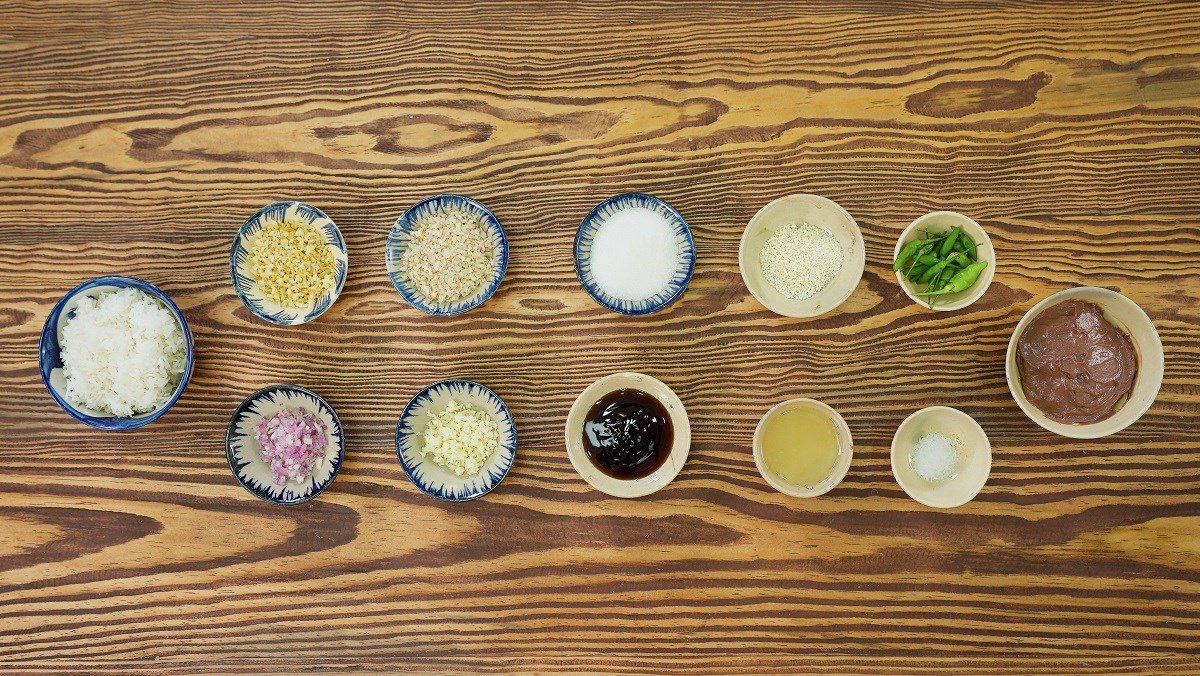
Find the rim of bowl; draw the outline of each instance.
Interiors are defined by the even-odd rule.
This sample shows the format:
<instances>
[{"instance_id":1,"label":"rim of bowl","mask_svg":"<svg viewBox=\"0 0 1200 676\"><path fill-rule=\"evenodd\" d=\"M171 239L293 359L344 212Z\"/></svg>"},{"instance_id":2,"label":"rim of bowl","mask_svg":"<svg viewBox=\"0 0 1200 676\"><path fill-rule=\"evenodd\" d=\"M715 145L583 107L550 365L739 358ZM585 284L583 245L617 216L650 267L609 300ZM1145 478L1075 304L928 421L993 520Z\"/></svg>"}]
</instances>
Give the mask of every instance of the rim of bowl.
<instances>
[{"instance_id":1,"label":"rim of bowl","mask_svg":"<svg viewBox=\"0 0 1200 676\"><path fill-rule=\"evenodd\" d=\"M975 220L958 212L947 210L939 210L924 214L911 222L901 233L897 239L893 253L893 262L902 247L910 238L910 234L927 220L939 217L955 218L974 225L979 231L990 255L986 259L990 262L981 279L971 288L971 293L955 301L937 305L932 305L915 293L909 281L898 271L894 273L901 288L909 298L924 308L936 311L948 312L966 308L984 295L994 279L998 261L995 248L986 229Z\"/></svg>"},{"instance_id":2,"label":"rim of bowl","mask_svg":"<svg viewBox=\"0 0 1200 676\"><path fill-rule=\"evenodd\" d=\"M638 316L650 314L663 310L675 303L687 289L694 274L697 257L695 242L690 226L679 211L663 199L646 193L636 192L627 192L604 199L590 210L577 229L573 242L573 267L582 287L594 301L606 309L619 314L630 316ZM641 307L623 308L606 300L606 294L600 291L594 280L582 272L580 264L580 241L582 233L597 217L600 210L611 203L629 199L641 199L656 203L682 224L687 244L686 256L689 261L683 280L679 282L675 291L666 299L658 303ZM626 301L634 304L646 302L642 301Z\"/></svg>"},{"instance_id":3,"label":"rim of bowl","mask_svg":"<svg viewBox=\"0 0 1200 676\"><path fill-rule=\"evenodd\" d=\"M1078 439L1097 439L1116 434L1137 422L1151 408L1161 389L1162 372L1156 377L1152 391L1144 403L1128 421L1115 427L1108 427L1113 417L1126 410L1129 401L1107 419L1087 424L1059 423L1050 419L1027 400L1019 383L1020 378L1016 363L1016 351L1019 338L1032 320L1048 307L1080 294L1095 293L1113 300L1137 311L1148 327L1151 345L1159 360L1165 364L1165 354L1157 328L1151 318L1137 303L1120 293L1103 287L1077 286L1061 290L1048 296L1037 303L1024 314L1011 335L1006 353L1005 366L1006 380L1010 394L1027 417L1044 429L1064 437ZM1142 367L1146 359L1132 333L1121 326L1115 326L1129 337L1139 360L1139 377L1143 372Z\"/></svg>"},{"instance_id":4,"label":"rim of bowl","mask_svg":"<svg viewBox=\"0 0 1200 676\"><path fill-rule=\"evenodd\" d=\"M992 452L990 439L982 426L970 415L958 409L942 405L936 405L923 408L910 414L897 428L892 440L889 455L893 477L908 497L921 504L936 509L954 509L972 501L981 492L990 476L992 461ZM901 431L918 419L939 411L946 411L950 415L959 419L965 424L978 430L986 443L983 451L986 469L978 486L968 493L964 499L955 503L935 504L921 496L906 484L897 468L897 444Z\"/></svg>"},{"instance_id":5,"label":"rim of bowl","mask_svg":"<svg viewBox=\"0 0 1200 676\"><path fill-rule=\"evenodd\" d=\"M269 323L280 326L294 326L304 324L317 319L332 307L342 292L349 269L348 249L340 229L329 216L319 209L307 203L296 200L286 200L269 204L260 208L241 225L235 235L230 254L230 279L236 293L243 304L253 315ZM337 241L334 245L346 258L345 273L339 276L335 268L335 287L330 296L330 302L326 307L310 316L306 315L298 321L283 321L260 311L252 306L239 283L240 276L237 271L236 254L238 243L244 236L245 231L268 210L283 206L285 211L293 205L310 210L328 221L337 237ZM257 283L247 278L243 278L248 285Z\"/></svg>"},{"instance_id":6,"label":"rim of bowl","mask_svg":"<svg viewBox=\"0 0 1200 676\"><path fill-rule=\"evenodd\" d=\"M831 491L839 485L848 474L853 458L853 440L851 430L841 414L824 402L814 399L801 397L781 401L770 408L759 420L752 438L752 452L757 469L764 480L775 490L792 497L807 498L818 497ZM762 437L765 421L786 408L797 407L802 405L813 405L827 413L841 433L845 435L845 448L844 459L840 459L829 477L823 480L824 488L820 485L810 490L805 490L792 484L774 480L768 470L762 448Z\"/></svg>"},{"instance_id":7,"label":"rim of bowl","mask_svg":"<svg viewBox=\"0 0 1200 676\"><path fill-rule=\"evenodd\" d=\"M745 287L756 300L767 309L778 315L798 319L805 319L825 315L844 304L858 287L865 272L865 241L858 223L847 210L835 201L826 197L810 193L793 193L778 197L764 205L754 214L743 229L739 244L738 254L739 270ZM746 272L745 245L751 234L751 228L760 216L778 203L800 197L798 198L811 198L827 203L844 216L853 227L855 250L861 249L863 263L859 267L854 283L847 286L845 293L839 298L818 312L803 313L783 312L767 302L758 292Z\"/></svg>"},{"instance_id":8,"label":"rim of bowl","mask_svg":"<svg viewBox=\"0 0 1200 676\"><path fill-rule=\"evenodd\" d=\"M76 420L94 428L109 431L122 431L136 429L149 424L162 416L180 399L190 380L194 366L194 339L183 313L168 295L154 284L136 277L117 275L108 275L90 279L79 284L65 294L52 308L44 324L39 343L39 369L44 386L61 409ZM173 393L161 407L139 417L92 416L78 410L54 389L50 382L53 360L61 361L61 348L58 344L56 318L60 316L67 302L80 293L95 287L107 285L138 289L151 295L164 304L180 324L185 340L185 369L180 381ZM53 336L54 347L49 345Z\"/></svg>"},{"instance_id":9,"label":"rim of bowl","mask_svg":"<svg viewBox=\"0 0 1200 676\"><path fill-rule=\"evenodd\" d=\"M409 400L397 421L394 434L394 442L398 461L411 483L422 492L441 501L457 503L468 502L484 496L496 489L507 477L515 463L519 441L517 428L510 410L502 398L490 388L473 380L458 378L448 378L436 381L424 387ZM484 490L461 497L445 497L418 481L413 475L413 470L405 461L401 448L401 426L404 420L409 417L418 399L434 388L458 384L478 387L495 399L513 431L513 450L511 459L506 465L500 478Z\"/></svg>"},{"instance_id":10,"label":"rim of bowl","mask_svg":"<svg viewBox=\"0 0 1200 676\"><path fill-rule=\"evenodd\" d=\"M505 231L501 222L491 209L478 200L462 195L450 193L440 193L420 200L403 211L393 223L385 243L385 271L394 288L409 305L427 315L448 317L460 315L481 306L493 296L501 285L506 274L509 255L509 245ZM440 305L428 303L405 290L397 279L397 274L390 271L395 256L394 245L397 229L407 224L409 231L412 227L411 214L419 208L436 200L461 200L482 211L486 219L493 223L499 235L499 274L490 281L483 294L471 303L460 302Z\"/></svg>"},{"instance_id":11,"label":"rim of bowl","mask_svg":"<svg viewBox=\"0 0 1200 676\"><path fill-rule=\"evenodd\" d=\"M678 477L690 454L691 438L691 425L685 406L673 389L655 377L637 372L619 372L604 376L592 382L578 395L569 410L567 420L564 426L564 439L568 458L576 472L591 488L616 498L642 498L657 492L671 483ZM672 447L667 461L658 469L646 476L635 479L618 479L596 470L603 483L594 482L581 467L593 468L580 441L571 435L571 421L585 415L592 404L601 397L615 390L629 387L629 385L613 385L614 381L625 379L642 379L660 388L669 395L670 401L662 402L670 415L673 432ZM660 485L651 480L668 466L668 475Z\"/></svg>"},{"instance_id":12,"label":"rim of bowl","mask_svg":"<svg viewBox=\"0 0 1200 676\"><path fill-rule=\"evenodd\" d=\"M247 491L264 502L279 505L298 505L311 501L326 490L332 484L339 474L345 459L346 437L345 428L335 410L324 398L311 390L294 384L282 383L264 387L247 396L235 409L227 425L226 440L226 459L235 480ZM241 411L254 401L274 390L284 390L304 393L312 397L328 410L332 418L338 427L340 440L336 465L328 480L308 495L292 500L277 499L260 493L242 478L236 466L232 447L238 417Z\"/></svg>"}]
</instances>

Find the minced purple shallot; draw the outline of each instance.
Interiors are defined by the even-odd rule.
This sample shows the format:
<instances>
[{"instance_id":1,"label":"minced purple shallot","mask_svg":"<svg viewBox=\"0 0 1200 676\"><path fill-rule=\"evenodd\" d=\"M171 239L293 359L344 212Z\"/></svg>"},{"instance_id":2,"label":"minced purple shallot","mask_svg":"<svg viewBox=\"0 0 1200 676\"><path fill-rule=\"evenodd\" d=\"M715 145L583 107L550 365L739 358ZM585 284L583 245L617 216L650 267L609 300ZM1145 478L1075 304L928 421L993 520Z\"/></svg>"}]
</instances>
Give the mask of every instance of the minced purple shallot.
<instances>
[{"instance_id":1,"label":"minced purple shallot","mask_svg":"<svg viewBox=\"0 0 1200 676\"><path fill-rule=\"evenodd\" d=\"M260 421L255 429L255 437L261 448L261 458L270 468L278 484L301 479L310 475L318 459L322 457L327 443L325 426L310 412L301 409L283 410Z\"/></svg>"}]
</instances>

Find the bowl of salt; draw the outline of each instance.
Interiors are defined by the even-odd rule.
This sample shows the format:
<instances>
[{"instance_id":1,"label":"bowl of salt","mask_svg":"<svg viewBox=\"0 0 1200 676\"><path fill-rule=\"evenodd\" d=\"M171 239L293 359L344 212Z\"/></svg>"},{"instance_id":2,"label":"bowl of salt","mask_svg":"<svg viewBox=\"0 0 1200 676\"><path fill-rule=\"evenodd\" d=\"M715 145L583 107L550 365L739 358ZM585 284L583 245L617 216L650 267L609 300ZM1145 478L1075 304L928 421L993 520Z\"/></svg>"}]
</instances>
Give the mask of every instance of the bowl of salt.
<instances>
[{"instance_id":1,"label":"bowl of salt","mask_svg":"<svg viewBox=\"0 0 1200 676\"><path fill-rule=\"evenodd\" d=\"M957 409L944 406L934 406L919 410L908 417L897 429L891 447L891 464L893 473L899 485L914 500L930 507L945 509L958 507L972 500L985 485L991 470L991 446L985 431L971 416Z\"/></svg>"},{"instance_id":2,"label":"bowl of salt","mask_svg":"<svg viewBox=\"0 0 1200 676\"><path fill-rule=\"evenodd\" d=\"M678 211L662 200L642 193L628 193L609 198L596 206L584 219L578 230L574 243L575 270L583 287L596 302L614 312L629 315L643 315L653 313L668 307L682 295L692 277L696 260L695 244L689 226Z\"/></svg>"}]
</instances>

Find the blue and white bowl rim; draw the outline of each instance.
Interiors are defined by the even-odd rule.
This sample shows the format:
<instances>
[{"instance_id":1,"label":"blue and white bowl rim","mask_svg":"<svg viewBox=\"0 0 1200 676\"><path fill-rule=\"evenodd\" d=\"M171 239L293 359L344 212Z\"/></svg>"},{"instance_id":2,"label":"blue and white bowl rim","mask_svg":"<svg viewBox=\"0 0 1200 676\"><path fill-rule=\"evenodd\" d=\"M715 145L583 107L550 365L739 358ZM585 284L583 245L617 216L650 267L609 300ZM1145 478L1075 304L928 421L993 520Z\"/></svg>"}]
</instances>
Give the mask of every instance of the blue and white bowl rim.
<instances>
[{"instance_id":1,"label":"blue and white bowl rim","mask_svg":"<svg viewBox=\"0 0 1200 676\"><path fill-rule=\"evenodd\" d=\"M627 315L642 315L654 313L669 306L681 297L689 285L694 273L696 258L695 242L690 227L679 211L665 201L652 195L638 192L629 192L607 198L595 206L584 218L576 233L573 248L575 272L585 290L597 303L614 312ZM583 255L581 241L586 231L593 231L599 227L598 216L600 211L606 207L623 201L636 202L632 206L643 206L637 202L650 202L662 208L677 231L685 239L686 247L681 253L687 260L686 272L681 280L673 281L668 287L672 292L658 302L652 302L659 295L640 301L626 301L613 298L601 291L589 274L585 275L581 262Z\"/></svg>"},{"instance_id":2,"label":"blue and white bowl rim","mask_svg":"<svg viewBox=\"0 0 1200 676\"><path fill-rule=\"evenodd\" d=\"M284 505L294 505L306 503L314 499L322 493L331 485L338 475L345 458L346 439L345 428L333 407L321 396L309 389L293 384L281 383L264 387L246 397L235 409L227 426L226 441L226 459L235 480L245 489L256 497L268 503ZM246 482L237 468L232 445L236 433L239 415L255 401L271 392L281 390L303 393L311 397L327 410L338 428L339 446L337 456L333 463L333 469L327 481L303 497L291 500L278 499L264 493Z\"/></svg>"},{"instance_id":3,"label":"blue and white bowl rim","mask_svg":"<svg viewBox=\"0 0 1200 676\"><path fill-rule=\"evenodd\" d=\"M243 304L252 314L270 323L283 326L304 324L320 316L332 306L342 292L348 273L348 253L344 238L336 223L325 213L312 205L295 200L287 200L269 204L259 209L240 226L230 251L230 277L236 293ZM307 210L328 222L333 239L332 243L346 258L345 264L335 267L335 285L329 296L329 302L322 307L315 308L297 321L274 315L257 308L247 295L246 290L254 282L239 273L236 258L239 244L243 239L247 230L261 218L267 211L282 208L285 212L294 205L301 211Z\"/></svg>"},{"instance_id":4,"label":"blue and white bowl rim","mask_svg":"<svg viewBox=\"0 0 1200 676\"><path fill-rule=\"evenodd\" d=\"M426 386L410 399L397 421L395 433L395 446L398 460L409 479L419 490L437 499L449 502L467 502L483 496L494 490L507 476L515 463L518 440L516 425L509 409L501 397L488 387L475 381L457 378L450 378L437 381ZM406 461L402 448L402 428L405 420L411 416L421 400L432 390L457 385L469 388L476 387L492 398L512 429L511 447L505 447L509 459L499 478L492 482L485 490L464 497L452 497L444 494L436 488L421 481L415 476L414 468Z\"/></svg>"},{"instance_id":5,"label":"blue and white bowl rim","mask_svg":"<svg viewBox=\"0 0 1200 676\"><path fill-rule=\"evenodd\" d=\"M395 220L385 243L385 265L389 262L396 253L398 233L411 231L413 224L410 216L425 205L437 201L482 213L485 223L499 241L498 252L499 261L494 274L483 292L459 302L447 304L435 304L427 302L401 278L399 272L388 269L388 276L397 292L413 307L424 313L437 316L453 316L464 313L482 305L494 295L500 286L506 273L509 254L508 240L502 224L492 211L480 201L458 194L445 193L424 198L408 208Z\"/></svg>"},{"instance_id":6,"label":"blue and white bowl rim","mask_svg":"<svg viewBox=\"0 0 1200 676\"><path fill-rule=\"evenodd\" d=\"M140 428L158 419L178 401L189 383L194 364L194 340L184 314L166 293L150 282L135 277L116 275L108 275L94 278L79 284L64 295L53 307L46 320L40 337L39 352L39 368L44 385L56 403L74 419L97 429L120 431ZM113 416L91 416L77 409L55 390L50 381L50 375L53 369L61 366L61 350L57 336L58 320L66 304L79 293L101 286L110 286L135 288L149 294L164 304L180 323L185 340L185 370L179 384L172 395L161 407L150 413L137 417L122 418Z\"/></svg>"}]
</instances>

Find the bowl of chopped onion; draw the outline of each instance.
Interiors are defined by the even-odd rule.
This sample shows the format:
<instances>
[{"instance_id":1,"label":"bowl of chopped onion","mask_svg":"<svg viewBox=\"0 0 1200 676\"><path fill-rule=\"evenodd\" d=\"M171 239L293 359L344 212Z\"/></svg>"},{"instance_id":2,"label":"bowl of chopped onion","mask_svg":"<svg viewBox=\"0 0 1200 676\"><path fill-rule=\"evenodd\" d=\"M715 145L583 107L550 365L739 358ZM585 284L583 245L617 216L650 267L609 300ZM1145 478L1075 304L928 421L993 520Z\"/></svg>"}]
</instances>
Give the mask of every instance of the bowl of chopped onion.
<instances>
[{"instance_id":1,"label":"bowl of chopped onion","mask_svg":"<svg viewBox=\"0 0 1200 676\"><path fill-rule=\"evenodd\" d=\"M398 460L413 484L424 493L447 502L464 502L481 497L496 488L507 475L515 460L517 445L516 427L509 409L495 392L477 382L458 379L449 379L436 382L422 389L406 406L397 423L395 437Z\"/></svg>"},{"instance_id":2,"label":"bowl of chopped onion","mask_svg":"<svg viewBox=\"0 0 1200 676\"><path fill-rule=\"evenodd\" d=\"M490 209L478 201L460 195L444 194L425 198L408 209L393 223L385 247L385 263L390 280L403 299L422 313L439 316L452 316L464 313L483 304L497 291L506 272L509 251L507 239L500 222Z\"/></svg>"},{"instance_id":3,"label":"bowl of chopped onion","mask_svg":"<svg viewBox=\"0 0 1200 676\"><path fill-rule=\"evenodd\" d=\"M281 384L269 386L251 394L235 410L227 427L226 442L227 461L237 482L257 498L274 504L291 505L308 502L328 488L339 473L345 457L345 437L341 421L328 402L312 391L295 385Z\"/></svg>"},{"instance_id":4,"label":"bowl of chopped onion","mask_svg":"<svg viewBox=\"0 0 1200 676\"><path fill-rule=\"evenodd\" d=\"M230 257L230 274L235 289L242 302L255 316L277 325L298 325L314 320L331 307L344 287L348 266L347 249L341 232L330 218L318 209L299 201L273 203L260 209L243 224L235 237Z\"/></svg>"}]
</instances>

